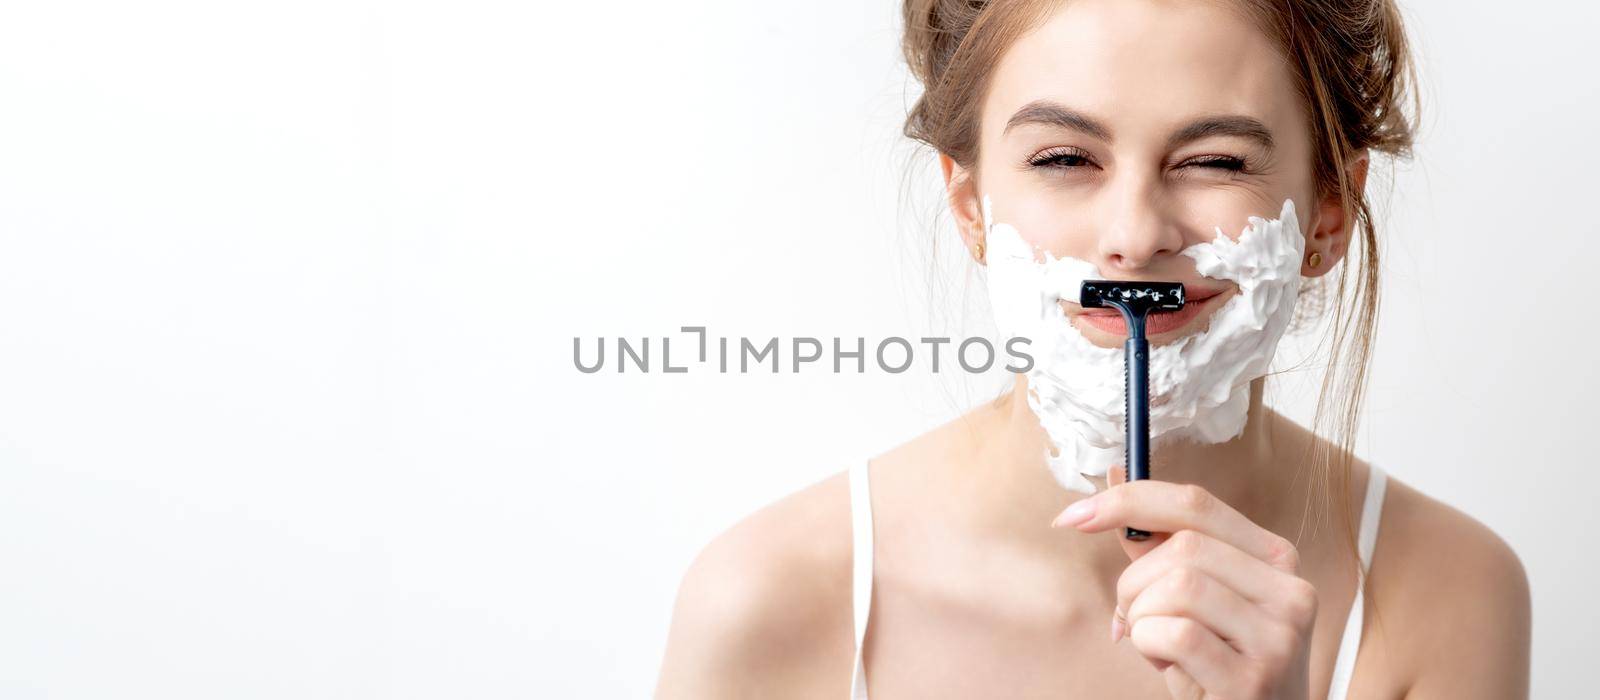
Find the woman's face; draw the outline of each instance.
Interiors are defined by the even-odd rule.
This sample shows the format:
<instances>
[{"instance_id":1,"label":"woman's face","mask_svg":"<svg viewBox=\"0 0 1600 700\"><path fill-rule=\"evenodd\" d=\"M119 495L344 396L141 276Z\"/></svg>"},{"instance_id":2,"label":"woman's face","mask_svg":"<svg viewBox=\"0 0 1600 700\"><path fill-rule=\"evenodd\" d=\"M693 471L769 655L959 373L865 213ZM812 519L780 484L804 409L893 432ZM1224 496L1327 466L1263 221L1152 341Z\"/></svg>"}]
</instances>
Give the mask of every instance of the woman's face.
<instances>
[{"instance_id":1,"label":"woman's face","mask_svg":"<svg viewBox=\"0 0 1600 700\"><path fill-rule=\"evenodd\" d=\"M1205 307L1212 311L1236 291L1231 283L1201 277L1180 249L1214 239L1216 227L1235 238L1251 216L1276 219L1285 199L1293 199L1306 239L1306 255L1319 251L1323 262L1315 269L1303 264L1302 274L1315 277L1330 269L1343 253L1348 229L1334 195L1313 202L1312 151L1308 128L1289 68L1270 39L1223 3L1134 0L1075 0L1063 3L1045 23L1016 41L997 64L983 109L976 174L943 159L952 205L970 250L983 234L981 200L991 199L993 222L1011 224L1035 247L1090 262L1110 279L1177 281L1224 295ZM1078 330L1098 345L1117 346L1124 335L1081 320L1078 305L1062 302ZM1181 327L1151 340L1162 343L1205 327L1204 314ZM1357 176L1364 179L1364 156Z\"/></svg>"}]
</instances>

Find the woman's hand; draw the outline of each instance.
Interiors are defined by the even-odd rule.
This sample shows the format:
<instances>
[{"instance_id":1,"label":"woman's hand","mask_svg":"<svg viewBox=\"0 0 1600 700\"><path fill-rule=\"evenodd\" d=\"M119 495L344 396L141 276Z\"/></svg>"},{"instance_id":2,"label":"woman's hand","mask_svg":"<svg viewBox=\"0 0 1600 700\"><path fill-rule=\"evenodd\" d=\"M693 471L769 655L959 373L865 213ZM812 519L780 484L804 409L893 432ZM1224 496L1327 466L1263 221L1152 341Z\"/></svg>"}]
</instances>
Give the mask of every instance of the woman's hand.
<instances>
[{"instance_id":1,"label":"woman's hand","mask_svg":"<svg viewBox=\"0 0 1600 700\"><path fill-rule=\"evenodd\" d=\"M1116 642L1125 632L1137 650L1163 672L1173 698L1298 699L1308 698L1308 656L1317 607L1315 587L1298 576L1298 551L1289 540L1262 528L1199 486L1151 480L1122 483L1071 504L1052 524L1092 532L1113 530L1132 561L1119 578L1111 636ZM1129 526L1157 534L1139 543L1123 539L1122 529Z\"/></svg>"}]
</instances>

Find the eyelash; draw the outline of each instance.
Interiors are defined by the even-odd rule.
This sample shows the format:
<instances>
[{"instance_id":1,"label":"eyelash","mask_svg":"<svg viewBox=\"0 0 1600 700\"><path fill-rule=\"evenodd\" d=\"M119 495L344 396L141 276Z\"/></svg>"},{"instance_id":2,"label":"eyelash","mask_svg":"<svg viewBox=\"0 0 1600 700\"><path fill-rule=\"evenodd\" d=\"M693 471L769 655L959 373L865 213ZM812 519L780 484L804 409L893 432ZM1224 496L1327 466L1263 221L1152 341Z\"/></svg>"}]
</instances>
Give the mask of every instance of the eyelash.
<instances>
[{"instance_id":1,"label":"eyelash","mask_svg":"<svg viewBox=\"0 0 1600 700\"><path fill-rule=\"evenodd\" d=\"M1033 156L1027 161L1029 165L1036 168L1059 169L1070 169L1078 166L1065 164L1069 159L1087 160L1087 154L1079 149L1071 148L1060 148L1043 151ZM1186 161L1184 165L1192 165L1227 171L1234 174L1239 174L1253 172L1251 164L1247 159L1231 156L1202 156Z\"/></svg>"}]
</instances>

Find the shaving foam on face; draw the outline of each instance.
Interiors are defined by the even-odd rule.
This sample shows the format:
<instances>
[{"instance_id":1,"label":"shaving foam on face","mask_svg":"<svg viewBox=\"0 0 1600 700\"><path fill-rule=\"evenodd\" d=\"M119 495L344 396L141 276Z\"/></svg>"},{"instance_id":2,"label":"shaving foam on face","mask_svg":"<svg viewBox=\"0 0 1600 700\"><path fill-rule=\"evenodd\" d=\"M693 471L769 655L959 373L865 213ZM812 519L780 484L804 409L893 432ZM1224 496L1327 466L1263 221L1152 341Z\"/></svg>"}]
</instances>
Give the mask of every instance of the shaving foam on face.
<instances>
[{"instance_id":1,"label":"shaving foam on face","mask_svg":"<svg viewBox=\"0 0 1600 700\"><path fill-rule=\"evenodd\" d=\"M1223 443L1241 434L1247 421L1250 381L1264 375L1278 343L1291 320L1299 287L1304 241L1291 199L1285 199L1278 219L1268 220L1252 215L1237 239L1229 239L1218 226L1214 240L1187 247L1179 253L1192 259L1200 276L1237 283L1238 292L1212 313L1207 329L1150 350L1150 433L1153 444L1182 438L1204 443ZM1050 439L1053 454L1046 454L1052 474L1065 488L1091 494L1096 488L1085 476L1103 476L1111 465L1121 463L1125 439L1124 350L1095 346L1072 325L1059 301L1078 302L1081 283L1088 279L1111 279L1087 261L1039 252L1010 224L993 223L989 196L983 198L983 212L987 243L988 293L1002 339L1029 337L1035 362L1027 373L1028 403Z\"/></svg>"}]
</instances>

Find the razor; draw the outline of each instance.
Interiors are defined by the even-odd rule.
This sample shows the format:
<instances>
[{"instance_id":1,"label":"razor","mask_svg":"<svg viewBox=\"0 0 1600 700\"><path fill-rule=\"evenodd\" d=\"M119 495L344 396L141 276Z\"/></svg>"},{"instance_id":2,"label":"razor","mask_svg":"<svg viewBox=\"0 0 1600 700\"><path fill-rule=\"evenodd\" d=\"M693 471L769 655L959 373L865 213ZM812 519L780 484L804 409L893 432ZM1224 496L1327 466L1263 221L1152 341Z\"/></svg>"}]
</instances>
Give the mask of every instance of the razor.
<instances>
[{"instance_id":1,"label":"razor","mask_svg":"<svg viewBox=\"0 0 1600 700\"><path fill-rule=\"evenodd\" d=\"M1150 457L1149 434L1149 347L1145 331L1146 316L1153 311L1174 311L1182 308L1186 302L1182 283L1089 280L1082 283L1079 302L1085 308L1113 307L1119 311L1128 329L1128 337L1125 343L1125 474L1127 482L1149 478ZM1137 541L1147 540L1151 533L1128 526L1125 538Z\"/></svg>"}]
</instances>

